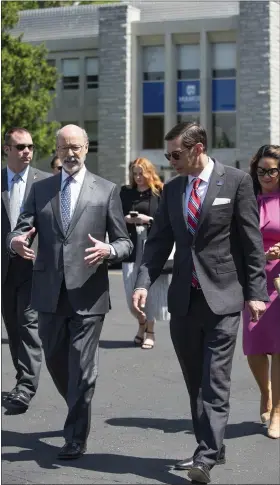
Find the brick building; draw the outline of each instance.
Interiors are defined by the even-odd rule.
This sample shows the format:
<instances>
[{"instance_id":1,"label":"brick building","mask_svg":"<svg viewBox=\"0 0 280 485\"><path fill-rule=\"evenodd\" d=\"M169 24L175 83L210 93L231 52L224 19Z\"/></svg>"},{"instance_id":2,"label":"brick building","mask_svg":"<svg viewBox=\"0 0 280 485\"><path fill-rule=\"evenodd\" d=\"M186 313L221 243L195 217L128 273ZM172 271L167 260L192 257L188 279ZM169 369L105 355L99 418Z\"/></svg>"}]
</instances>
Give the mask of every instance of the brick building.
<instances>
[{"instance_id":1,"label":"brick building","mask_svg":"<svg viewBox=\"0 0 280 485\"><path fill-rule=\"evenodd\" d=\"M56 87L56 98L48 118L62 122L79 124L88 131L90 142L90 151L87 162L89 169L120 184L127 182L128 162L138 156L145 156L155 163L164 177L171 176L164 155L164 135L177 121L198 119L207 129L209 134L209 153L225 163L246 169L251 155L262 144L269 143L280 144L280 6L278 0L236 1L190 1L130 0L110 5L90 5L23 11L14 34L23 33L23 40L36 44L44 42L49 51L49 62L56 66L61 76ZM40 162L43 168L49 160Z\"/></svg>"}]
</instances>

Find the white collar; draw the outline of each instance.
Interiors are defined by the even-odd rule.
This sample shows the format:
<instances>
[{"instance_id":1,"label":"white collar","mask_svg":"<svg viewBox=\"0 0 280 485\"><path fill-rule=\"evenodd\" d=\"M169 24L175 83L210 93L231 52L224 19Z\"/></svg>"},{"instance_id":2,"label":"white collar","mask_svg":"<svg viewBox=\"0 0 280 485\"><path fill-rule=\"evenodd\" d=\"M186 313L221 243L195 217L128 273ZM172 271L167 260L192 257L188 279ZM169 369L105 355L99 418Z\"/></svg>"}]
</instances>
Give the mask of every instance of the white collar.
<instances>
[{"instance_id":1,"label":"white collar","mask_svg":"<svg viewBox=\"0 0 280 485\"><path fill-rule=\"evenodd\" d=\"M82 185L84 178L86 170L86 168L84 164L83 166L79 171L72 175L74 181L79 184ZM61 181L61 185L63 186L65 181L69 176L69 174L64 171L66 170L62 169L61 173L62 173Z\"/></svg>"},{"instance_id":2,"label":"white collar","mask_svg":"<svg viewBox=\"0 0 280 485\"><path fill-rule=\"evenodd\" d=\"M207 183L209 182L212 172L214 168L214 162L209 156L207 165L205 166L203 170L198 176L194 176L190 175L188 177L188 181L190 185L192 183L194 179L198 178Z\"/></svg>"},{"instance_id":3,"label":"white collar","mask_svg":"<svg viewBox=\"0 0 280 485\"><path fill-rule=\"evenodd\" d=\"M29 164L24 170L18 173L20 176L23 182L27 183L27 179L29 171ZM8 184L11 184L14 176L17 174L14 172L7 166Z\"/></svg>"}]
</instances>

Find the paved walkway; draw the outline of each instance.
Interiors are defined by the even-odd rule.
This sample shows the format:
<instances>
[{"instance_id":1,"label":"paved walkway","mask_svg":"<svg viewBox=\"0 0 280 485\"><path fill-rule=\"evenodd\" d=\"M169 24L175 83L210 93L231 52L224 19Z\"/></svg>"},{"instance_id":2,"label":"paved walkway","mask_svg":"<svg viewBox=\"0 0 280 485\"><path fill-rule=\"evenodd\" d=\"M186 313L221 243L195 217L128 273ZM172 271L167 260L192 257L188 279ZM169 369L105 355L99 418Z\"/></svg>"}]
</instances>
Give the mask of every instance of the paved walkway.
<instances>
[{"instance_id":1,"label":"paved walkway","mask_svg":"<svg viewBox=\"0 0 280 485\"><path fill-rule=\"evenodd\" d=\"M179 485L188 484L186 473L173 471L169 468L176 460L191 455L195 447L195 441L191 429L189 402L179 367L170 341L168 324L159 322L156 329L156 345L153 351L145 351L134 347L131 343L136 330L135 323L127 311L120 272L116 271L110 276L113 309L107 317L102 334L100 358L100 373L92 408L92 425L87 454L77 461L66 463L56 459L57 450L63 443L61 432L66 413L65 404L56 391L44 365L42 371L39 390L26 414L8 417L2 407L2 484L8 484L116 484L158 484ZM265 437L265 429L258 421L259 396L241 349L241 339L239 335L232 378L231 414L225 441L227 448L227 465L215 467L212 472L212 484L275 484L280 482L279 472L280 440L275 441ZM2 394L14 387L14 372L5 335L2 331Z\"/></svg>"}]
</instances>

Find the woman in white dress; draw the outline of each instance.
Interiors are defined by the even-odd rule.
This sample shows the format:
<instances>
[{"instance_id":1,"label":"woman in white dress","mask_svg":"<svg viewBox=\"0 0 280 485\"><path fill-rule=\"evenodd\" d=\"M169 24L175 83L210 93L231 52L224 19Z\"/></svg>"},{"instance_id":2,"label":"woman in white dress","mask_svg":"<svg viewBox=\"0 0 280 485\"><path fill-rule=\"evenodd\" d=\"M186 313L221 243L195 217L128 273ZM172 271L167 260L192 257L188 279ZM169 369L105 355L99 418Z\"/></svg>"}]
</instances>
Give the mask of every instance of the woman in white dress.
<instances>
[{"instance_id":1,"label":"woman in white dress","mask_svg":"<svg viewBox=\"0 0 280 485\"><path fill-rule=\"evenodd\" d=\"M135 316L132 309L132 296L139 267L141 263L143 252L145 242L152 224L154 215L157 210L159 203L163 185L152 163L148 160L144 158L139 158L130 164L130 185L122 187L120 195L122 200L123 210L129 234L134 246L134 249L131 255L122 265L124 285L126 294L127 302L131 313ZM135 345L140 345L143 349L153 349L155 340L154 327L156 320L168 320L169 316L167 308L167 294L169 281L167 274L163 274L158 278L149 291L145 309L146 316L146 320L138 320L139 328L134 340Z\"/></svg>"}]
</instances>

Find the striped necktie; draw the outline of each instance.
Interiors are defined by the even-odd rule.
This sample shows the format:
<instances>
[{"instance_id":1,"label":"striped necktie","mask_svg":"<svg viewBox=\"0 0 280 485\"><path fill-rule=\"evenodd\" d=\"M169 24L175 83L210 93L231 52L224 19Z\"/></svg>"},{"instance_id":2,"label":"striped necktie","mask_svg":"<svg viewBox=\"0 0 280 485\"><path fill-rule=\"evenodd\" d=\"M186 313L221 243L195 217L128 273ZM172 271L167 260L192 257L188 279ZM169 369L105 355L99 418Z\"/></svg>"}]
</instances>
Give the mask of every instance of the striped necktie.
<instances>
[{"instance_id":1,"label":"striped necktie","mask_svg":"<svg viewBox=\"0 0 280 485\"><path fill-rule=\"evenodd\" d=\"M201 200L198 192L198 188L200 184L201 180L198 178L194 179L192 191L188 202L187 219L187 225L190 232L194 237L198 223L201 210ZM191 283L193 287L197 288L199 285L199 283L195 268L193 263L192 277L192 281Z\"/></svg>"}]
</instances>

